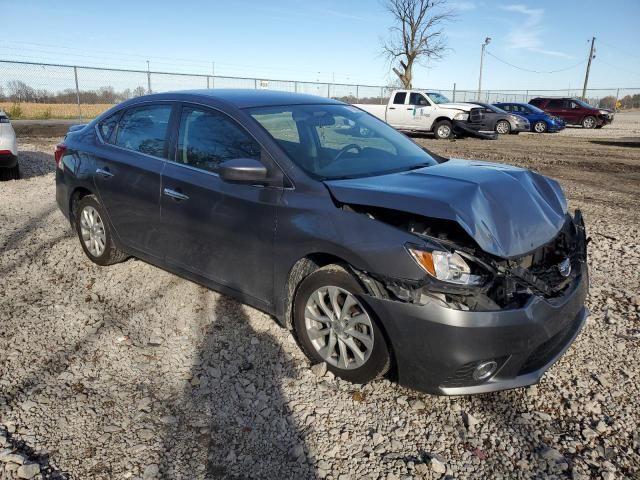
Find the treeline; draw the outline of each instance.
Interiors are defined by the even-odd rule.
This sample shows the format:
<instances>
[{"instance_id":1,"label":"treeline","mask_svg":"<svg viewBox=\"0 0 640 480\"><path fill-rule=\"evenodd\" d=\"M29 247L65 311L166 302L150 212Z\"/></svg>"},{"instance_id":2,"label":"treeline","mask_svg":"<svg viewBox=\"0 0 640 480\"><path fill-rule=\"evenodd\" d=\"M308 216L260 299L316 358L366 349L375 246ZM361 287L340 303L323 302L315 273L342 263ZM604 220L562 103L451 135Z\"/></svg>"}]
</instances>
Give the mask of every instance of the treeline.
<instances>
[{"instance_id":1,"label":"treeline","mask_svg":"<svg viewBox=\"0 0 640 480\"><path fill-rule=\"evenodd\" d=\"M632 95L627 95L617 100L620 104L616 105L616 96L608 96L604 97L599 101L598 105L600 108L617 109L615 108L623 109L640 108L640 94L636 94Z\"/></svg>"},{"instance_id":2,"label":"treeline","mask_svg":"<svg viewBox=\"0 0 640 480\"><path fill-rule=\"evenodd\" d=\"M60 104L77 103L77 93L75 89L65 89L56 93L46 89L37 89L30 86L24 82L19 80L9 80L4 86L0 85L0 101L9 101L15 103L41 103ZM79 90L80 103L85 104L112 104L120 102L130 98L140 96L147 93L145 87L139 86L132 90L128 88L117 93L114 88L109 86L105 86L94 90Z\"/></svg>"}]
</instances>

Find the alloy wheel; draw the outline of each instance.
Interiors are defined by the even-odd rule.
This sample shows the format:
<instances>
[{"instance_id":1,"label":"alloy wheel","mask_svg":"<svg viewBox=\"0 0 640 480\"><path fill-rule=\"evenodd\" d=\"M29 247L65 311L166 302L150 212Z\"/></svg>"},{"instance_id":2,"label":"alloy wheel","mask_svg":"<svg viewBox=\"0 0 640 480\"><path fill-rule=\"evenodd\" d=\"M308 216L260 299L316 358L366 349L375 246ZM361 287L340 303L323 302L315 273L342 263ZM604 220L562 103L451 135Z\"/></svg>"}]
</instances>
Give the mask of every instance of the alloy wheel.
<instances>
[{"instance_id":1,"label":"alloy wheel","mask_svg":"<svg viewBox=\"0 0 640 480\"><path fill-rule=\"evenodd\" d=\"M534 131L538 133L544 133L546 130L546 124L543 122L536 122L534 126Z\"/></svg>"},{"instance_id":2,"label":"alloy wheel","mask_svg":"<svg viewBox=\"0 0 640 480\"><path fill-rule=\"evenodd\" d=\"M497 133L502 134L508 134L510 129L510 126L508 122L504 121L500 121L496 126L496 129Z\"/></svg>"},{"instance_id":3,"label":"alloy wheel","mask_svg":"<svg viewBox=\"0 0 640 480\"><path fill-rule=\"evenodd\" d=\"M368 314L356 297L344 289L333 286L323 286L312 293L307 301L305 309L305 326L307 335L314 348L324 361L338 368L348 370L359 368L365 364L371 355L374 344L374 337L372 321Z\"/></svg>"},{"instance_id":4,"label":"alloy wheel","mask_svg":"<svg viewBox=\"0 0 640 480\"><path fill-rule=\"evenodd\" d=\"M82 239L88 251L95 257L99 257L104 253L106 242L106 232L104 224L98 212L94 207L88 205L83 208L80 217L80 226Z\"/></svg>"},{"instance_id":5,"label":"alloy wheel","mask_svg":"<svg viewBox=\"0 0 640 480\"><path fill-rule=\"evenodd\" d=\"M437 130L437 133L440 138L447 138L449 137L451 133L451 129L449 125L443 124L445 125L440 125Z\"/></svg>"},{"instance_id":6,"label":"alloy wheel","mask_svg":"<svg viewBox=\"0 0 640 480\"><path fill-rule=\"evenodd\" d=\"M589 129L594 127L596 122L594 118L592 117L586 117L583 121L583 127Z\"/></svg>"}]
</instances>

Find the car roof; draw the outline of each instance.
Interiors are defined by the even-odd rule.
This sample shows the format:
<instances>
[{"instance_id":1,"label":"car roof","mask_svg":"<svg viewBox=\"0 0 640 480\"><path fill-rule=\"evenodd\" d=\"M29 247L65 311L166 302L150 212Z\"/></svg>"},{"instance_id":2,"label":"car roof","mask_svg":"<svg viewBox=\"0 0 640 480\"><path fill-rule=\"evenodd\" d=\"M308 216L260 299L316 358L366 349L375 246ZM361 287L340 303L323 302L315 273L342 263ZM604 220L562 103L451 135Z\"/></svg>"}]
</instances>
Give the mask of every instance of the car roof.
<instances>
[{"instance_id":1,"label":"car roof","mask_svg":"<svg viewBox=\"0 0 640 480\"><path fill-rule=\"evenodd\" d=\"M188 95L216 100L229 104L238 108L261 107L287 105L322 104L344 104L341 102L328 98L319 96L272 90L244 89L203 89L201 90L188 90L171 92L157 95L167 98L174 94Z\"/></svg>"}]
</instances>

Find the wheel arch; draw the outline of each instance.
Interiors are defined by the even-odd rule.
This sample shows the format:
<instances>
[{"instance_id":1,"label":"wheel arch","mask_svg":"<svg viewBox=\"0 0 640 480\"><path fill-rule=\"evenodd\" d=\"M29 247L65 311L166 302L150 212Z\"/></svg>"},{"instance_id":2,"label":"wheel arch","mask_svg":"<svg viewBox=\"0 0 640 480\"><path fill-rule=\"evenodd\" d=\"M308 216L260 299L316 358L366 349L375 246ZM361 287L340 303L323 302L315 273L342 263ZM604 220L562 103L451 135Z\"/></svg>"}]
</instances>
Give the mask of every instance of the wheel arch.
<instances>
[{"instance_id":1,"label":"wheel arch","mask_svg":"<svg viewBox=\"0 0 640 480\"><path fill-rule=\"evenodd\" d=\"M75 228L76 206L79 201L84 197L88 195L92 195L95 193L83 186L79 186L74 189L69 197L69 220L72 227Z\"/></svg>"},{"instance_id":2,"label":"wheel arch","mask_svg":"<svg viewBox=\"0 0 640 480\"><path fill-rule=\"evenodd\" d=\"M448 121L449 123L453 124L453 120L450 118L446 116L439 116L433 121L431 129L433 132L436 125L436 124L444 120Z\"/></svg>"},{"instance_id":3,"label":"wheel arch","mask_svg":"<svg viewBox=\"0 0 640 480\"><path fill-rule=\"evenodd\" d=\"M283 299L282 317L280 321L287 329L293 331L293 301L299 285L303 279L316 270L331 264L336 264L346 266L350 265L345 259L333 254L322 252L313 252L297 260L291 268L287 276L287 280L284 286Z\"/></svg>"}]
</instances>

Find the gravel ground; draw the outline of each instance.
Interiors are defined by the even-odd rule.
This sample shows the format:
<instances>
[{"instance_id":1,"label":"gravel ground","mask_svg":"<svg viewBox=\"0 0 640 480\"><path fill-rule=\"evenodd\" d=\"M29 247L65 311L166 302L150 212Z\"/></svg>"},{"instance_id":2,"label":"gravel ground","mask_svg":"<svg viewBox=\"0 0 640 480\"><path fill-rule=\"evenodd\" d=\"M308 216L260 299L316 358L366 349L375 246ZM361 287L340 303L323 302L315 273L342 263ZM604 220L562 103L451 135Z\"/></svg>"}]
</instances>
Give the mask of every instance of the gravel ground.
<instances>
[{"instance_id":1,"label":"gravel ground","mask_svg":"<svg viewBox=\"0 0 640 480\"><path fill-rule=\"evenodd\" d=\"M436 397L405 389L385 380L359 387L335 378L318 365L311 368L290 335L265 314L135 259L104 269L89 262L54 202L53 138L19 138L23 179L0 184L0 478L102 479L307 478L347 479L460 478L640 478L639 388L640 356L640 209L640 151L630 137L638 137L639 116L618 116L613 127L591 132L573 129L559 135L518 135L492 142L468 139L449 142L419 139L440 154L512 163L533 168L560 179L572 208L583 208L591 237L591 293L587 303L592 313L582 334L564 357L534 387L473 397Z\"/></svg>"}]
</instances>

